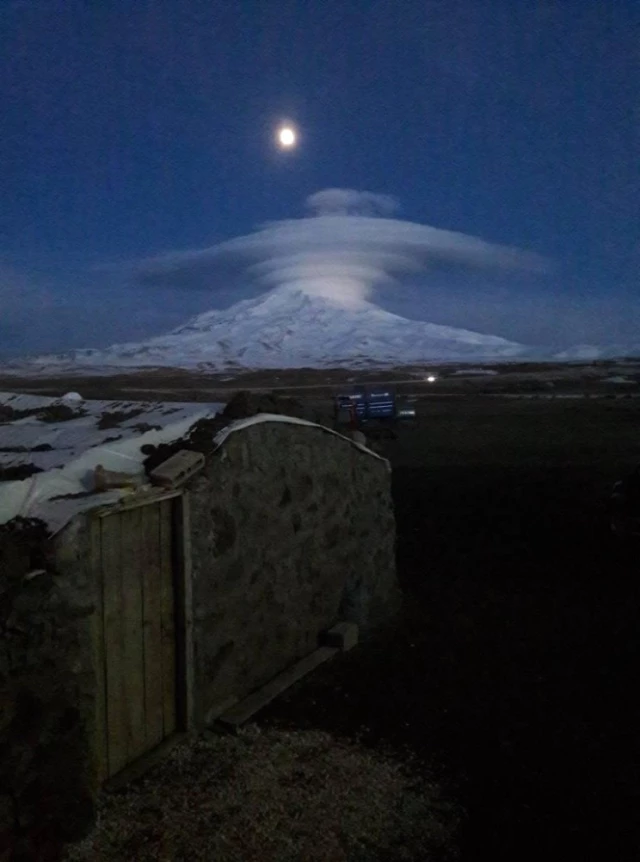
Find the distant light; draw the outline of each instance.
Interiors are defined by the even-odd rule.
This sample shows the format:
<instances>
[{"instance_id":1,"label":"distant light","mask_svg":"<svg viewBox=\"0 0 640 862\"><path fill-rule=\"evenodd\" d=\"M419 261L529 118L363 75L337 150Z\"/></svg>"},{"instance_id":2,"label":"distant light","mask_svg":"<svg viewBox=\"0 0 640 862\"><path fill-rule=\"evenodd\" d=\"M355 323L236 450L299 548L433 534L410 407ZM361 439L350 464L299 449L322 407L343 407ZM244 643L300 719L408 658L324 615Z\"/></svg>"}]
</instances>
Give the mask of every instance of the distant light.
<instances>
[{"instance_id":1,"label":"distant light","mask_svg":"<svg viewBox=\"0 0 640 862\"><path fill-rule=\"evenodd\" d=\"M428 383L432 383L436 382L436 377L432 375L431 375L426 378L426 379Z\"/></svg>"},{"instance_id":2,"label":"distant light","mask_svg":"<svg viewBox=\"0 0 640 862\"><path fill-rule=\"evenodd\" d=\"M295 129L291 126L287 125L280 128L278 132L278 141L281 147L286 149L290 149L294 147L297 141L297 137Z\"/></svg>"}]
</instances>

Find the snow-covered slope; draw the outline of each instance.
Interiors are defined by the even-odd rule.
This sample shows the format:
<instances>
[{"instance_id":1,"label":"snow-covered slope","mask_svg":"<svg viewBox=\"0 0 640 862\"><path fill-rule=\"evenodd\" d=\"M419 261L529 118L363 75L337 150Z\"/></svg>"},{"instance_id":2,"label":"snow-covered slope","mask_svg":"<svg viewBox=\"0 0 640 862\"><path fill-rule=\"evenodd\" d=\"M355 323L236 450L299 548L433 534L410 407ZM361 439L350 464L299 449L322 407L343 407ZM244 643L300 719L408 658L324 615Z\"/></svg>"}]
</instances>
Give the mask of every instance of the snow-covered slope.
<instances>
[{"instance_id":1,"label":"snow-covered slope","mask_svg":"<svg viewBox=\"0 0 640 862\"><path fill-rule=\"evenodd\" d=\"M575 362L578 361L590 361L616 359L627 357L640 357L640 344L631 345L617 344L609 345L576 345L555 354L554 359L561 361Z\"/></svg>"},{"instance_id":2,"label":"snow-covered slope","mask_svg":"<svg viewBox=\"0 0 640 862\"><path fill-rule=\"evenodd\" d=\"M501 338L450 327L410 320L388 312L367 301L346 305L331 299L280 287L256 299L242 301L223 311L213 311L202 314L167 334L138 343L115 345L103 350L82 350L30 360L27 365L50 370L138 367L169 367L223 369L358 366L411 364L434 360L466 361L512 359L527 353L523 346Z\"/></svg>"}]
</instances>

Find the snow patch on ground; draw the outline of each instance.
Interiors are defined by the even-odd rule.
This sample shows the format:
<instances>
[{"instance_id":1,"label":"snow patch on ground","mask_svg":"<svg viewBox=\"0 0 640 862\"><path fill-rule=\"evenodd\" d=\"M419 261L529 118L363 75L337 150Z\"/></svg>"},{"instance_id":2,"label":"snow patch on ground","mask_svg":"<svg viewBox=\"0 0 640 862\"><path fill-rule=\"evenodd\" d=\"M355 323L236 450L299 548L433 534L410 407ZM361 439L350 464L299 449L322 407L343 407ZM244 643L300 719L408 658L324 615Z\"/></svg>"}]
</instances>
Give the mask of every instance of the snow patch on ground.
<instances>
[{"instance_id":1,"label":"snow patch on ground","mask_svg":"<svg viewBox=\"0 0 640 862\"><path fill-rule=\"evenodd\" d=\"M453 372L452 376L494 376L498 374L498 372L494 370L482 368L470 368L468 369L460 369Z\"/></svg>"},{"instance_id":2,"label":"snow patch on ground","mask_svg":"<svg viewBox=\"0 0 640 862\"><path fill-rule=\"evenodd\" d=\"M603 379L603 383L619 385L637 385L637 382L635 380L619 375L615 375Z\"/></svg>"}]
</instances>

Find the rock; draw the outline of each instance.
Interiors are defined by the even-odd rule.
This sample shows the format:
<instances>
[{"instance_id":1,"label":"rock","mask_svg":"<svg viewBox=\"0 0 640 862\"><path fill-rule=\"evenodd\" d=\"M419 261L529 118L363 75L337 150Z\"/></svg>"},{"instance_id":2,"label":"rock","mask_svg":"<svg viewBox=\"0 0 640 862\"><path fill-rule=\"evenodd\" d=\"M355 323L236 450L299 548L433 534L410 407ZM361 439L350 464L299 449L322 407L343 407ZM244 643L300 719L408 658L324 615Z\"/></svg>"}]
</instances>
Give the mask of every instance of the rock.
<instances>
[{"instance_id":1,"label":"rock","mask_svg":"<svg viewBox=\"0 0 640 862\"><path fill-rule=\"evenodd\" d=\"M120 472L106 470L102 465L97 465L94 471L94 482L96 491L101 492L108 489L121 488L137 488L144 484L144 475L131 474Z\"/></svg>"},{"instance_id":2,"label":"rock","mask_svg":"<svg viewBox=\"0 0 640 862\"><path fill-rule=\"evenodd\" d=\"M272 392L268 393L241 391L236 394L227 404L221 416L228 420L236 420L253 416L262 413L291 416L329 427L333 426L333 415L329 403L324 410L290 396L276 394Z\"/></svg>"},{"instance_id":3,"label":"rock","mask_svg":"<svg viewBox=\"0 0 640 862\"><path fill-rule=\"evenodd\" d=\"M71 405L81 403L84 399L79 393L71 391L62 396L60 400L63 402Z\"/></svg>"},{"instance_id":4,"label":"rock","mask_svg":"<svg viewBox=\"0 0 640 862\"><path fill-rule=\"evenodd\" d=\"M356 429L350 431L350 436L353 441L363 446L367 446L367 440L363 432Z\"/></svg>"},{"instance_id":5,"label":"rock","mask_svg":"<svg viewBox=\"0 0 640 862\"><path fill-rule=\"evenodd\" d=\"M288 415L300 418L307 418L308 410L303 403L291 397L283 396L278 396L273 393L256 393L248 391L240 391L227 404L222 415L229 419L235 420L250 417L262 413L268 413L280 415Z\"/></svg>"}]
</instances>

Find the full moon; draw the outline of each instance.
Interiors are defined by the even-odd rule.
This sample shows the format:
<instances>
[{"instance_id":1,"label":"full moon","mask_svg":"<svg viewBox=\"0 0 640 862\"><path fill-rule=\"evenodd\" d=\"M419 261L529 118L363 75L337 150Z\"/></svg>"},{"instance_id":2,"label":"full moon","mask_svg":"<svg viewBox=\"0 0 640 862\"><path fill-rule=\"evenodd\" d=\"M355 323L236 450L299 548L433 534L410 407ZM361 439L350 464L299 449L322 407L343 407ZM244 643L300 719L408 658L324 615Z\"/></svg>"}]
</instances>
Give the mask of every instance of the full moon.
<instances>
[{"instance_id":1,"label":"full moon","mask_svg":"<svg viewBox=\"0 0 640 862\"><path fill-rule=\"evenodd\" d=\"M295 146L297 138L295 130L289 125L281 127L278 131L277 136L279 144L282 148L289 149Z\"/></svg>"}]
</instances>

